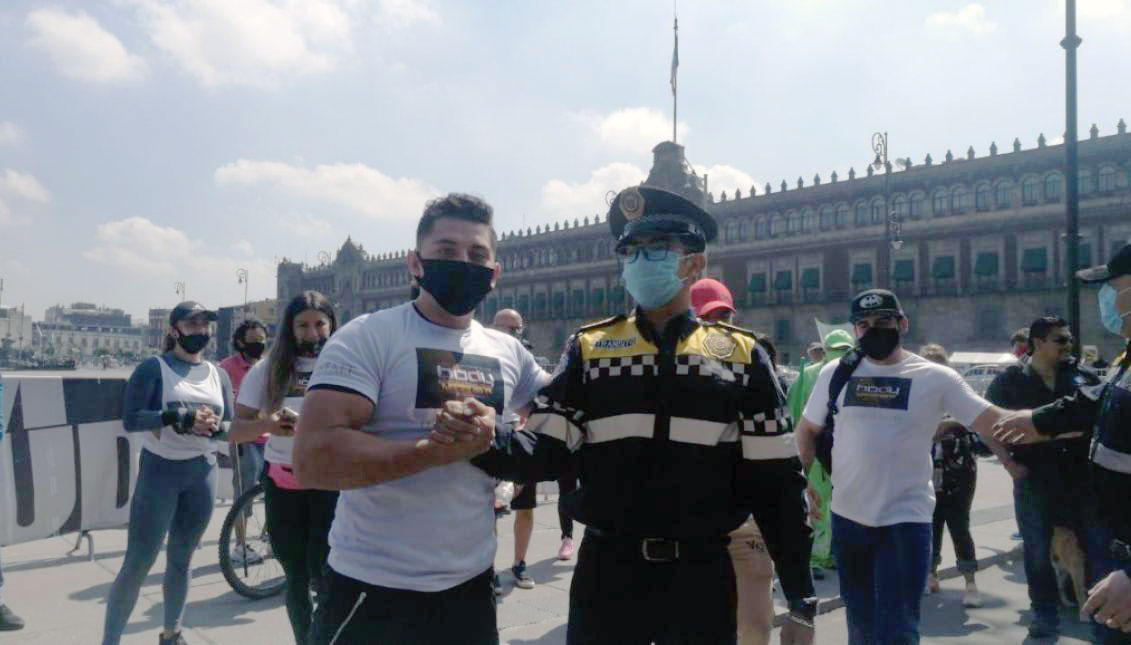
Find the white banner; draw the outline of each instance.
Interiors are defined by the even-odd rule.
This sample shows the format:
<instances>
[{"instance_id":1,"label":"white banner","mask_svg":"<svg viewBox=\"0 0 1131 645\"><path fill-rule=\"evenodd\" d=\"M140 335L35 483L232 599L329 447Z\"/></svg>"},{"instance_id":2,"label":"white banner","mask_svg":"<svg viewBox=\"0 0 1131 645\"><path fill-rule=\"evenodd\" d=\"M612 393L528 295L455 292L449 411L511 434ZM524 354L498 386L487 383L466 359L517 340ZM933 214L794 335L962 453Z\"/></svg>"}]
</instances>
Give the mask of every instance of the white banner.
<instances>
[{"instance_id":1,"label":"white banner","mask_svg":"<svg viewBox=\"0 0 1131 645\"><path fill-rule=\"evenodd\" d=\"M814 317L814 322L816 326L818 336L816 340L823 343L825 337L831 332L838 329L846 331L851 338L855 338L854 326L850 323L832 324L825 323Z\"/></svg>"}]
</instances>

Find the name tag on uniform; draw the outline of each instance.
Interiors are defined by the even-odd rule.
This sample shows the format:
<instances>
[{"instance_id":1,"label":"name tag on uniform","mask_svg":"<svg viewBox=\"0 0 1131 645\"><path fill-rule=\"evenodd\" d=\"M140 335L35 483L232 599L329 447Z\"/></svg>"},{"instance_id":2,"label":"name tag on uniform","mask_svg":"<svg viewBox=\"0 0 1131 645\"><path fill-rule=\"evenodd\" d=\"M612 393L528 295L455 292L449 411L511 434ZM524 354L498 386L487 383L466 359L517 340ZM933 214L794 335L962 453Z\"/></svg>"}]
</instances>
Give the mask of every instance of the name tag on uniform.
<instances>
[{"instance_id":1,"label":"name tag on uniform","mask_svg":"<svg viewBox=\"0 0 1131 645\"><path fill-rule=\"evenodd\" d=\"M912 383L910 379L894 377L855 377L850 379L845 389L844 406L866 407L901 410L907 411L909 403L909 396Z\"/></svg>"}]
</instances>

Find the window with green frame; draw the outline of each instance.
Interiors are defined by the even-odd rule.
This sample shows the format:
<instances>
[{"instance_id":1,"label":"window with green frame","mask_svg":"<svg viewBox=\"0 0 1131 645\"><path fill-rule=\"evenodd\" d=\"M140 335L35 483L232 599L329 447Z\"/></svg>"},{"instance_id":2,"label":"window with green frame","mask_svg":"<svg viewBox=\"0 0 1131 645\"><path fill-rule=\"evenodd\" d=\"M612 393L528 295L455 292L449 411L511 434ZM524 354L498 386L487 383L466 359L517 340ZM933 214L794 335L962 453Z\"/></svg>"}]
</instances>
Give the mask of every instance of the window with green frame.
<instances>
[{"instance_id":1,"label":"window with green frame","mask_svg":"<svg viewBox=\"0 0 1131 645\"><path fill-rule=\"evenodd\" d=\"M747 287L747 291L752 294L763 294L766 290L767 282L765 273L753 273L750 277Z\"/></svg>"},{"instance_id":2,"label":"window with green frame","mask_svg":"<svg viewBox=\"0 0 1131 645\"><path fill-rule=\"evenodd\" d=\"M932 267L932 278L938 281L953 280L956 274L955 269L955 260L954 256L948 255L946 256L939 256L935 258Z\"/></svg>"},{"instance_id":3,"label":"window with green frame","mask_svg":"<svg viewBox=\"0 0 1131 645\"><path fill-rule=\"evenodd\" d=\"M851 281L854 286L858 287L862 285L870 285L873 280L872 264L868 263L855 263L851 275Z\"/></svg>"},{"instance_id":4,"label":"window with green frame","mask_svg":"<svg viewBox=\"0 0 1131 645\"><path fill-rule=\"evenodd\" d=\"M1035 248L1025 249L1022 254L1021 269L1024 274L1037 274L1047 272L1047 249L1043 247L1041 248Z\"/></svg>"},{"instance_id":5,"label":"window with green frame","mask_svg":"<svg viewBox=\"0 0 1131 645\"><path fill-rule=\"evenodd\" d=\"M908 259L897 259L893 265L892 280L896 282L913 282L915 278L914 260Z\"/></svg>"},{"instance_id":6,"label":"window with green frame","mask_svg":"<svg viewBox=\"0 0 1131 645\"><path fill-rule=\"evenodd\" d=\"M788 270L783 271L778 271L775 276L774 285L774 289L777 291L787 291L792 290L792 272Z\"/></svg>"},{"instance_id":7,"label":"window with green frame","mask_svg":"<svg viewBox=\"0 0 1131 645\"><path fill-rule=\"evenodd\" d=\"M990 279L997 278L999 274L999 254L995 251L979 252L975 258L974 274L980 279Z\"/></svg>"},{"instance_id":8,"label":"window with green frame","mask_svg":"<svg viewBox=\"0 0 1131 645\"><path fill-rule=\"evenodd\" d=\"M804 289L810 289L815 290L820 289L820 272L819 268L811 267L803 270L801 276L801 282L800 286Z\"/></svg>"}]
</instances>

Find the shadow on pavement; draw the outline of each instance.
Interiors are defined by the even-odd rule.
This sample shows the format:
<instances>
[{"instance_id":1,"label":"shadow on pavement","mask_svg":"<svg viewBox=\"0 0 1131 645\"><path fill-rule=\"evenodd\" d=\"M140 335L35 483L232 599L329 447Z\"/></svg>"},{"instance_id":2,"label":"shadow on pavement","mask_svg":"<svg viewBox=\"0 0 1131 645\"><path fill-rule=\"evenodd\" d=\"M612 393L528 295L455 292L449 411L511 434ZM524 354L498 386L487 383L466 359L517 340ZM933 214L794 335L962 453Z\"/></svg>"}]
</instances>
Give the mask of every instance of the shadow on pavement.
<instances>
[{"instance_id":1,"label":"shadow on pavement","mask_svg":"<svg viewBox=\"0 0 1131 645\"><path fill-rule=\"evenodd\" d=\"M562 624L540 637L533 639L524 639L520 638L514 639L504 639L501 641L507 645L560 645L566 642L566 625Z\"/></svg>"}]
</instances>

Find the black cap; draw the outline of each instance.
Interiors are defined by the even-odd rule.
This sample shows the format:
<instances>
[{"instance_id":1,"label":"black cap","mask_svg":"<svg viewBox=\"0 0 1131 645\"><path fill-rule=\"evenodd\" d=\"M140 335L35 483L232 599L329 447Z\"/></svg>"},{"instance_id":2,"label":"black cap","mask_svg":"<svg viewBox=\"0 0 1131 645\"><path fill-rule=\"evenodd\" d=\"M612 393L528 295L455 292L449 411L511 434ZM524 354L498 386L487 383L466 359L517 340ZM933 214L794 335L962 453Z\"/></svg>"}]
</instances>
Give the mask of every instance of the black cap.
<instances>
[{"instance_id":1,"label":"black cap","mask_svg":"<svg viewBox=\"0 0 1131 645\"><path fill-rule=\"evenodd\" d=\"M1076 272L1076 277L1083 282L1088 283L1104 282L1123 275L1131 275L1131 242L1123 246L1111 259L1108 263L1081 270Z\"/></svg>"},{"instance_id":2,"label":"black cap","mask_svg":"<svg viewBox=\"0 0 1131 645\"><path fill-rule=\"evenodd\" d=\"M206 319L210 321L215 321L219 318L216 312L209 310L199 303L195 301L184 301L175 306L170 315L170 325L174 325L178 322L186 318L199 314L203 314Z\"/></svg>"},{"instance_id":3,"label":"black cap","mask_svg":"<svg viewBox=\"0 0 1131 645\"><path fill-rule=\"evenodd\" d=\"M854 297L851 303L851 311L850 318L854 322L866 316L883 315L905 316L896 295L890 291L882 289L870 289L861 292Z\"/></svg>"},{"instance_id":4,"label":"black cap","mask_svg":"<svg viewBox=\"0 0 1131 645\"><path fill-rule=\"evenodd\" d=\"M619 247L636 237L644 235L669 235L681 238L691 249L700 251L717 236L717 224L712 216L703 209L681 195L664 190L647 186L629 187L620 192L611 204L607 219L612 233Z\"/></svg>"}]
</instances>

